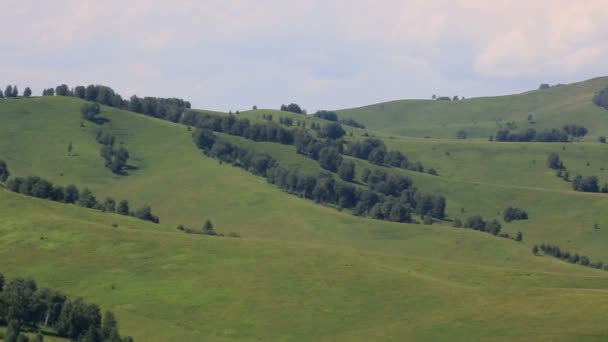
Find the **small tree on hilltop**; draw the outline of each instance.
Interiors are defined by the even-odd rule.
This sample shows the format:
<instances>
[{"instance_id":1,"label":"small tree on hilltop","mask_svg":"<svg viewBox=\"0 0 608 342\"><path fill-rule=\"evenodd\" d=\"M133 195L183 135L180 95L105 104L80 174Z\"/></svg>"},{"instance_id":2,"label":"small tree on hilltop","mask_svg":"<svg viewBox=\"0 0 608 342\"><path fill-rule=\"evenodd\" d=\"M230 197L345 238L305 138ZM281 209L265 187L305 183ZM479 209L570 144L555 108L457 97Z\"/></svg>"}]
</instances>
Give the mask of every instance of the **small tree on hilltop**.
<instances>
[{"instance_id":1,"label":"small tree on hilltop","mask_svg":"<svg viewBox=\"0 0 608 342\"><path fill-rule=\"evenodd\" d=\"M23 97L29 98L30 96L31 98L32 93L31 89L28 87L26 87L23 93Z\"/></svg>"}]
</instances>

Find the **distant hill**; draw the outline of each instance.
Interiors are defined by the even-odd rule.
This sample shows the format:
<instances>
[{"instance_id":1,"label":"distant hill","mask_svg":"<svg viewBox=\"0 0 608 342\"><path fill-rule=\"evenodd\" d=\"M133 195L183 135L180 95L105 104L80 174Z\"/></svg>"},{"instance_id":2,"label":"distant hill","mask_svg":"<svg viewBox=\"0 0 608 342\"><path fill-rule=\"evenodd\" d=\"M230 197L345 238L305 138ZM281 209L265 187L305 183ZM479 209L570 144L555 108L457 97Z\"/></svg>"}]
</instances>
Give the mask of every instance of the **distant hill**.
<instances>
[{"instance_id":1,"label":"distant hill","mask_svg":"<svg viewBox=\"0 0 608 342\"><path fill-rule=\"evenodd\" d=\"M601 322L608 307L608 272L531 254L534 244L548 243L607 262L608 195L575 192L545 164L549 153L557 152L573 175L598 176L601 182L608 181L608 160L604 157L608 146L590 138L574 143L490 143L484 135L498 127L495 121L479 121L487 132L472 140L453 140L458 120L451 126L420 124L404 137L384 127L363 120L377 109L353 117L369 126L365 130L346 127L345 141L361 141L370 137L382 139L389 149L402 151L411 159L438 170L437 176L372 163L344 155L356 165L354 184L363 188L365 168L410 177L421 191L429 191L446 196L448 220L436 220L433 225L395 223L354 216L346 209L323 205L285 192L252 173L204 155L193 143L191 127L101 105L102 126L82 119L79 110L84 100L71 97L39 97L23 99L0 100L0 159L6 160L12 176L41 176L58 185L76 184L80 188L89 187L101 201L105 196L128 200L134 208L148 203L161 220L158 225L129 217L22 196L0 186L0 272L10 276L33 276L41 287L48 286L91 301L117 313L123 333L142 341L192 340L535 340L604 340L608 334ZM477 101L498 112L506 110L509 98L531 105L535 97L569 98L573 105L538 106L532 117L540 128L567 123L576 107L588 109L581 122L599 136L606 111L592 106L589 96L606 78L508 97L465 100L460 102L403 101L445 108L461 108ZM255 141L215 132L224 141L265 154L302 173L323 171L317 161L297 153L294 145ZM127 175L116 175L104 166L95 132L102 127L116 136L116 145L127 147L131 156ZM475 215L500 221L511 236L523 231L523 242L465 229L453 228L451 221ZM234 115L258 122L286 120L326 125L328 121L286 112L259 109ZM184 234L175 228L179 224L199 228L209 218L219 233L237 232L242 238ZM507 206L520 206L531 215L527 221L503 222L502 215ZM463 110L453 116L468 121L472 116ZM527 109L512 115L527 122ZM431 117L450 117L447 112L429 112ZM580 104L569 95L580 89ZM348 118L360 109L339 113ZM213 115L229 114L203 111Z\"/></svg>"},{"instance_id":2,"label":"distant hill","mask_svg":"<svg viewBox=\"0 0 608 342\"><path fill-rule=\"evenodd\" d=\"M371 129L402 136L444 138L456 138L459 131L465 131L470 138L482 138L487 139L501 128L506 128L509 123L514 122L516 129L536 128L537 130L557 128L567 124L578 123L588 127L591 131L588 139L595 139L599 136L608 134L608 111L595 105L592 101L593 96L608 85L608 77L601 77L582 82L559 86L548 89L530 91L521 94L495 97L474 98L456 101L430 100L404 100L381 103L357 108L338 110L340 117L349 117L361 122ZM531 114L531 122L527 119Z\"/></svg>"}]
</instances>

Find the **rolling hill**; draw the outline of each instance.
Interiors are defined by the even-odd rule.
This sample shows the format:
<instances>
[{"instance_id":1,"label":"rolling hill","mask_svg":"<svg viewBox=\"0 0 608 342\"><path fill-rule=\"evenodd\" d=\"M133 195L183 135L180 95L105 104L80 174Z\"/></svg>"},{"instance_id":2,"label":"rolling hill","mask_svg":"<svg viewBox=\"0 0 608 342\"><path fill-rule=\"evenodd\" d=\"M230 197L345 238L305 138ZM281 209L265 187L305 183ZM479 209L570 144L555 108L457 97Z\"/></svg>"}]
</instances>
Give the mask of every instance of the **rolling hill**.
<instances>
[{"instance_id":1,"label":"rolling hill","mask_svg":"<svg viewBox=\"0 0 608 342\"><path fill-rule=\"evenodd\" d=\"M100 198L128 199L135 207L148 203L161 220L158 225L128 217L28 197L0 188L0 272L12 276L31 276L41 284L85 298L117 313L123 333L145 341L188 340L559 340L606 340L608 330L600 323L607 306L608 272L566 263L551 257L531 254L533 244L550 243L607 262L608 216L602 209L608 204L607 195L577 193L544 164L549 153L557 151L573 174L594 175L607 182L605 152L608 147L589 138L573 144L498 143L480 139L452 140L453 132L479 118L479 138L496 129L495 113L510 112L503 120L525 121L532 110L538 127L566 124L605 78L511 97L476 99L448 103L423 101L432 119L427 127L419 114L407 114L408 122L400 118L416 100L384 105L385 114L379 115L374 106L338 113L366 123L368 130L347 128L346 141L365 139L364 134L382 138L387 146L438 170L439 176L374 165L366 161L347 157L356 164L358 182L364 167L411 177L419 188L446 196L449 220L478 214L498 219L509 204L527 209L531 219L502 224L508 233L524 232L523 243L450 226L448 221L430 225L394 223L364 218L285 193L246 171L205 156L192 142L191 131L185 126L102 105L103 124L131 154L129 175L117 176L104 166L94 134L99 126L82 120L79 111L82 100L69 97L46 97L0 101L0 159L6 160L13 176L39 175L57 184L90 188ZM295 146L249 140L217 133L223 140L270 155L284 165L308 172L321 172L318 162L295 153ZM240 234L240 239L185 234L175 229L178 224L197 227L210 218L219 232ZM262 114L324 124L323 120L285 112L256 109L238 115L262 122ZM591 104L579 122L592 128L592 136L600 135L608 120ZM548 103L560 99L572 104L570 110L564 103L552 109ZM72 156L66 152L69 142L74 146ZM429 134L431 139L416 138Z\"/></svg>"},{"instance_id":2,"label":"rolling hill","mask_svg":"<svg viewBox=\"0 0 608 342\"><path fill-rule=\"evenodd\" d=\"M599 136L608 134L608 112L592 103L593 96L608 85L608 76L543 90L537 90L515 95L477 98L455 101L421 100L404 100L381 103L363 107L336 111L341 117L354 119L365 124L367 128L392 134L405 136L455 139L458 131L464 130L470 138L480 138L487 139L509 123L514 122L517 129L535 128L540 129L552 129L576 122L590 129L589 140L594 140ZM533 123L528 121L528 115L532 115Z\"/></svg>"}]
</instances>

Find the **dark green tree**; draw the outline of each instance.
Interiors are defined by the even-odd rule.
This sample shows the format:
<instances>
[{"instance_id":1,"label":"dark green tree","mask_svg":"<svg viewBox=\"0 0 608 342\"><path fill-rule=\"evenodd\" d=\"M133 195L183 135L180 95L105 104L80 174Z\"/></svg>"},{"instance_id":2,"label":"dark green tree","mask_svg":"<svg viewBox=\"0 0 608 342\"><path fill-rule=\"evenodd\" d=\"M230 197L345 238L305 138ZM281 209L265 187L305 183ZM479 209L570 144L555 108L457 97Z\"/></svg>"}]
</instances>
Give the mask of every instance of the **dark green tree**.
<instances>
[{"instance_id":1,"label":"dark green tree","mask_svg":"<svg viewBox=\"0 0 608 342\"><path fill-rule=\"evenodd\" d=\"M81 191L78 202L78 206L79 205L86 208L93 208L97 205L97 201L95 197L91 191L87 188L86 188Z\"/></svg>"},{"instance_id":2,"label":"dark green tree","mask_svg":"<svg viewBox=\"0 0 608 342\"><path fill-rule=\"evenodd\" d=\"M84 102L80 108L80 111L83 118L90 121L94 121L96 117L96 115L100 113L100 107L98 103Z\"/></svg>"},{"instance_id":3,"label":"dark green tree","mask_svg":"<svg viewBox=\"0 0 608 342\"><path fill-rule=\"evenodd\" d=\"M521 231L518 231L518 232L516 236L516 241L520 241L520 243L523 239L523 235Z\"/></svg>"},{"instance_id":4,"label":"dark green tree","mask_svg":"<svg viewBox=\"0 0 608 342\"><path fill-rule=\"evenodd\" d=\"M217 234L214 229L214 227L211 221L207 219L203 226L202 233L208 235L217 235Z\"/></svg>"},{"instance_id":5,"label":"dark green tree","mask_svg":"<svg viewBox=\"0 0 608 342\"><path fill-rule=\"evenodd\" d=\"M354 162L350 161L347 161L343 160L338 168L338 174L341 179L348 182L352 182L355 176L355 166Z\"/></svg>"},{"instance_id":6,"label":"dark green tree","mask_svg":"<svg viewBox=\"0 0 608 342\"><path fill-rule=\"evenodd\" d=\"M125 215L129 215L130 210L129 206L129 202L126 200L121 200L116 210L117 215L118 214Z\"/></svg>"},{"instance_id":7,"label":"dark green tree","mask_svg":"<svg viewBox=\"0 0 608 342\"><path fill-rule=\"evenodd\" d=\"M337 171L338 167L342 161L342 157L336 148L332 147L323 147L319 152L319 160L320 166L324 169L335 172Z\"/></svg>"},{"instance_id":8,"label":"dark green tree","mask_svg":"<svg viewBox=\"0 0 608 342\"><path fill-rule=\"evenodd\" d=\"M5 161L1 159L0 160L0 182L5 182L8 178L10 175L10 171L9 173L8 167Z\"/></svg>"},{"instance_id":9,"label":"dark green tree","mask_svg":"<svg viewBox=\"0 0 608 342\"><path fill-rule=\"evenodd\" d=\"M70 185L66 187L65 191L65 195L64 199L65 203L76 203L79 199L80 198L79 191L77 187L73 185Z\"/></svg>"},{"instance_id":10,"label":"dark green tree","mask_svg":"<svg viewBox=\"0 0 608 342\"><path fill-rule=\"evenodd\" d=\"M103 205L104 209L109 212L115 212L116 210L116 203L114 199L110 197L106 197L106 198Z\"/></svg>"},{"instance_id":11,"label":"dark green tree","mask_svg":"<svg viewBox=\"0 0 608 342\"><path fill-rule=\"evenodd\" d=\"M30 96L31 98L32 93L31 89L28 87L26 87L23 93L23 97L29 98Z\"/></svg>"},{"instance_id":12,"label":"dark green tree","mask_svg":"<svg viewBox=\"0 0 608 342\"><path fill-rule=\"evenodd\" d=\"M533 246L532 251L534 255L538 255L539 251L539 249L538 245L534 245L534 248Z\"/></svg>"},{"instance_id":13,"label":"dark green tree","mask_svg":"<svg viewBox=\"0 0 608 342\"><path fill-rule=\"evenodd\" d=\"M11 85L7 85L4 92L4 97L8 98L12 98L13 96L13 89Z\"/></svg>"}]
</instances>

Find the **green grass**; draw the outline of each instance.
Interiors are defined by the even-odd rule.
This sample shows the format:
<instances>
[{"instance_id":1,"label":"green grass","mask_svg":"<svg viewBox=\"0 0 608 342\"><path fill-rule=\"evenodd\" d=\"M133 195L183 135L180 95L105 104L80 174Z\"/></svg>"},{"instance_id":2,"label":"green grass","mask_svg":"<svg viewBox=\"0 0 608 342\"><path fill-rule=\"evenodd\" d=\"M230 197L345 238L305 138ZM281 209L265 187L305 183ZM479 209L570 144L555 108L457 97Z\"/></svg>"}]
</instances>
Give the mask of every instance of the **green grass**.
<instances>
[{"instance_id":1,"label":"green grass","mask_svg":"<svg viewBox=\"0 0 608 342\"><path fill-rule=\"evenodd\" d=\"M117 313L123 332L144 341L187 340L404 340L459 340L482 339L554 340L601 339L608 333L599 322L608 306L605 289L608 284L608 273L571 265L546 257L533 257L526 246L511 241L454 229L375 224L369 228L370 238L399 245L399 250L331 246L322 243L220 238L188 235L129 218L31 198L0 190L0 210L2 225L0 257L7 276L34 276L40 284L83 297Z\"/></svg>"},{"instance_id":2,"label":"green grass","mask_svg":"<svg viewBox=\"0 0 608 342\"><path fill-rule=\"evenodd\" d=\"M570 264L548 257L536 257L529 251L535 242L546 242L608 262L605 246L608 232L607 196L574 192L544 164L548 153L555 151L561 155L572 174L597 175L605 180L605 146L595 143L553 144L502 144L479 140L463 141L401 137L385 140L388 146L439 170L439 177L392 168L382 169L410 176L423 191L435 191L447 196L450 217L480 214L493 219L508 205L517 205L527 210L531 220L505 225L507 232L524 231L524 244L446 225L406 225L360 218L285 193L245 171L206 157L194 146L187 127L102 106L102 116L110 120L106 125L129 150L135 169L127 176L116 176L104 167L94 135L95 125L87 122L80 128L79 99L55 97L0 101L0 158L5 160L14 176L39 175L61 185L74 184L92 189L96 195L128 200L136 207L148 202L161 219L160 226L131 218L26 197L0 189L0 259L7 276L33 276L40 285L59 289L72 296L81 296L117 313L123 333L144 341L202 340L605 340L608 332L599 322L608 306L608 273ZM285 165L312 172L320 170L317 162L296 154L293 146L254 142L221 134L222 139L272 155ZM220 233L238 232L242 239L220 238L182 234L174 228L179 223L198 228L209 217ZM254 120L264 110L239 113ZM355 159L358 171L373 165ZM69 141L73 144L75 157L66 154ZM356 130L353 139L360 139L362 130ZM295 114L273 111L273 116ZM388 133L370 132L386 139Z\"/></svg>"},{"instance_id":3,"label":"green grass","mask_svg":"<svg viewBox=\"0 0 608 342\"><path fill-rule=\"evenodd\" d=\"M339 115L345 118L350 117L365 124L367 128L397 135L419 137L446 138L455 139L458 130L465 130L470 137L487 139L508 123L514 121L519 129L534 128L538 130L558 128L566 124L578 123L590 128L590 134L586 139L591 141L602 135L608 135L608 111L594 105L591 100L595 94L608 85L608 76L546 90L538 90L510 96L475 98L459 101L407 100L395 101L357 108L337 111ZM535 124L528 123L528 114L533 116Z\"/></svg>"}]
</instances>

